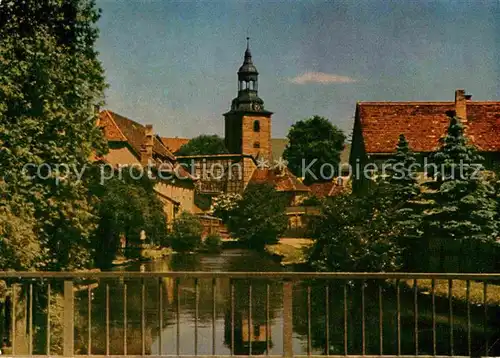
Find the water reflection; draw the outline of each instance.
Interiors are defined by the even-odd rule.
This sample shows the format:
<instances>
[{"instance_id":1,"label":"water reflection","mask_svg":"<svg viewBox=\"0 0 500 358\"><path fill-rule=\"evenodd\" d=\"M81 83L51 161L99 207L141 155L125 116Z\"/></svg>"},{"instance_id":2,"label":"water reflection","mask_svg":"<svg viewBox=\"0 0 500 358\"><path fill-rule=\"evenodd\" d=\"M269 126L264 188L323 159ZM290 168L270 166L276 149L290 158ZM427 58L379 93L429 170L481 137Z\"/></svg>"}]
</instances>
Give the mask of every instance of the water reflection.
<instances>
[{"instance_id":1,"label":"water reflection","mask_svg":"<svg viewBox=\"0 0 500 358\"><path fill-rule=\"evenodd\" d=\"M192 279L158 278L160 279L109 281L101 280L91 299L91 323L90 342L92 354L106 354L107 345L110 354L158 354L208 355L214 353L220 355L264 354L269 347L269 354L279 355L283 354L282 319L282 283L270 280L252 280L252 286L248 280L219 279L214 282L210 279L199 279L197 283ZM344 283L329 282L328 291L329 325L326 337L326 293L325 282L307 282L295 285L293 301L294 354L306 354L310 326L311 354L344 354L346 342L349 354L363 354L363 319L361 289L359 285L347 286L347 308L344 307ZM397 354L398 326L396 294L392 287L365 286L364 319L365 354L380 354L380 328L383 332L383 354ZM206 255L175 255L170 258L145 264L144 271L282 271L281 266L266 256L243 250L229 250L220 254ZM402 354L415 354L414 292L401 290L400 344ZM432 308L430 296L419 295L418 300L418 332L419 354L432 354ZM87 291L77 294L79 314L75 323L78 353L87 354L89 341L88 302ZM436 299L437 354L449 354L448 300ZM466 308L454 301L454 354L467 355ZM482 307L472 307L472 350L478 352L485 347ZM492 318L486 330L491 345L497 338L496 322ZM311 320L308 320L307 284L311 286ZM106 325L106 284L109 288L109 319ZM489 354L500 355L499 347L495 344ZM139 265L133 265L120 270L139 271ZM344 337L344 315L347 315L347 336ZM490 309L489 314L495 317L494 309ZM107 342L106 331L111 339ZM382 302L382 316L379 306Z\"/></svg>"}]
</instances>

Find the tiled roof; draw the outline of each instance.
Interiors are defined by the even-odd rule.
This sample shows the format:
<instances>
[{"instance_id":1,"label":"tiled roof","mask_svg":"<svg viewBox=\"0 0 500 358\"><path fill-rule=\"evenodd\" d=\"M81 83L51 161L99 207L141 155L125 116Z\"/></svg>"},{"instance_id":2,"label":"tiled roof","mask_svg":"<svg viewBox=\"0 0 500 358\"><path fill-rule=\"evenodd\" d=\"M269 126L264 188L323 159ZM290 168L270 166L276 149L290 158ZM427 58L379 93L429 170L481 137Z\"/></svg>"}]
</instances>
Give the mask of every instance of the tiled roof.
<instances>
[{"instance_id":1,"label":"tiled roof","mask_svg":"<svg viewBox=\"0 0 500 358\"><path fill-rule=\"evenodd\" d=\"M268 183L273 185L279 191L303 191L307 192L311 190L287 169L281 171L278 169L260 169L256 168L250 180L251 183Z\"/></svg>"},{"instance_id":2,"label":"tiled roof","mask_svg":"<svg viewBox=\"0 0 500 358\"><path fill-rule=\"evenodd\" d=\"M399 135L404 134L412 150L418 152L430 152L437 149L440 139L445 136L449 123L448 113L455 110L455 102L362 102L357 104L356 113L356 125L360 126L366 153L391 153L395 151ZM500 151L500 136L496 133L500 133L500 102L490 102L466 101L467 119L464 123L465 127L465 134L480 151Z\"/></svg>"},{"instance_id":3,"label":"tiled roof","mask_svg":"<svg viewBox=\"0 0 500 358\"><path fill-rule=\"evenodd\" d=\"M99 125L104 127L104 131L107 141L127 141L137 154L139 154L144 140L145 127L142 125L134 121L108 110L105 110L100 113L100 118ZM175 160L175 158L171 151L164 146L159 139L155 135L153 145L153 153L160 156L171 160Z\"/></svg>"},{"instance_id":4,"label":"tiled roof","mask_svg":"<svg viewBox=\"0 0 500 358\"><path fill-rule=\"evenodd\" d=\"M172 153L174 153L178 151L182 145L187 144L190 140L189 138L185 138L173 137L175 138L169 137L160 137L160 139L163 145L169 149Z\"/></svg>"},{"instance_id":5,"label":"tiled roof","mask_svg":"<svg viewBox=\"0 0 500 358\"><path fill-rule=\"evenodd\" d=\"M127 141L127 139L120 129L117 125L113 118L113 117L109 111L105 110L105 111L100 112L97 124L97 126L103 129L104 134L105 138L109 141Z\"/></svg>"},{"instance_id":6,"label":"tiled roof","mask_svg":"<svg viewBox=\"0 0 500 358\"><path fill-rule=\"evenodd\" d=\"M334 181L323 182L319 182L309 185L310 190L313 195L319 198L323 198L337 195L341 193L345 188L334 180Z\"/></svg>"}]
</instances>

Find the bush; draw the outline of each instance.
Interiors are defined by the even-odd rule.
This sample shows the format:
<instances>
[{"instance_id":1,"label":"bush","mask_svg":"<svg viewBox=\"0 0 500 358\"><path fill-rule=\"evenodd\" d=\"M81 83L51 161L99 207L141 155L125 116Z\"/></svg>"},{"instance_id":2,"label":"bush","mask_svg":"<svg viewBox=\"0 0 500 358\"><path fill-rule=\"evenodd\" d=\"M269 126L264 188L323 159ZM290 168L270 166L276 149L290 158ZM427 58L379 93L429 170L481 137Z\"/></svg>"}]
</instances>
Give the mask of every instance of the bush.
<instances>
[{"instance_id":1,"label":"bush","mask_svg":"<svg viewBox=\"0 0 500 358\"><path fill-rule=\"evenodd\" d=\"M207 236L204 241L204 247L207 251L212 252L220 252L222 247L222 238L217 234L212 234L208 236Z\"/></svg>"},{"instance_id":2,"label":"bush","mask_svg":"<svg viewBox=\"0 0 500 358\"><path fill-rule=\"evenodd\" d=\"M172 232L170 236L170 242L172 249L178 252L194 251L201 246L201 238L203 230L203 227L199 219L194 215L183 211L179 217L174 220Z\"/></svg>"},{"instance_id":3,"label":"bush","mask_svg":"<svg viewBox=\"0 0 500 358\"><path fill-rule=\"evenodd\" d=\"M283 233L287 227L288 221L286 214L286 197L272 186L268 184L254 184L250 183L247 187L241 199L237 201L236 207L228 213L228 227L233 237L236 237L241 242L251 248L259 250L263 250L266 245L277 243L279 235Z\"/></svg>"}]
</instances>

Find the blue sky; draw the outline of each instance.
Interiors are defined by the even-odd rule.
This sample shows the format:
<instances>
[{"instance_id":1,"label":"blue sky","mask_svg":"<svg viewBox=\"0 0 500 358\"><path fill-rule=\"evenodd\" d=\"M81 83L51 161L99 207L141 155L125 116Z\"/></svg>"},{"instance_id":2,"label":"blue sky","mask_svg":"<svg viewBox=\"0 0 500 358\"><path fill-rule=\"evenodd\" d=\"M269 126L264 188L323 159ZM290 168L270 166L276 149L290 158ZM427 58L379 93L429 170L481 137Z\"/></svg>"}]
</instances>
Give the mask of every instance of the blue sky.
<instances>
[{"instance_id":1,"label":"blue sky","mask_svg":"<svg viewBox=\"0 0 500 358\"><path fill-rule=\"evenodd\" d=\"M242 1L97 0L97 4L103 11L99 25L101 32L97 45L110 87L106 94L107 108L140 122L153 124L155 131L164 136L192 137L204 133L223 134L223 116L237 92L236 70L242 64L246 37L248 32L254 62L259 71L259 94L268 110L273 111L273 137L284 137L295 121L317 114L325 117L350 134L356 101L453 100L455 88L464 88L477 100L500 100L500 1L408 1L368 0L336 1Z\"/></svg>"}]
</instances>

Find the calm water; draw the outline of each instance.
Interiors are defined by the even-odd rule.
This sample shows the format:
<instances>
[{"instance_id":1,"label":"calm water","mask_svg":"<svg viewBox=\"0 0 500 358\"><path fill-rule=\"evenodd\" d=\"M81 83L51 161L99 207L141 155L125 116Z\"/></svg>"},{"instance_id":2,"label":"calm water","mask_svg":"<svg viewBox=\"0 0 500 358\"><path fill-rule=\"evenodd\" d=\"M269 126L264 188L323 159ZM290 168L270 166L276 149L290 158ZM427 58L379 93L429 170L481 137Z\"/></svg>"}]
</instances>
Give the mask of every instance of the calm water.
<instances>
[{"instance_id":1,"label":"calm water","mask_svg":"<svg viewBox=\"0 0 500 358\"><path fill-rule=\"evenodd\" d=\"M229 279L217 279L214 296L212 280L198 280L198 307L196 311L195 280L180 280L179 285L179 302L175 296L176 280L166 279L145 280L144 287L145 350L147 354L159 354L161 349L161 354L212 354L212 342L215 341L215 354L229 355L231 351L231 285ZM248 340L248 318L251 305L252 354L263 354L266 348L266 302L269 306L270 330L270 354L282 355L282 287L280 282L266 281L253 281L251 291L251 303L248 281L234 280L235 314L234 354L247 354L249 350ZM283 271L282 267L268 256L245 250L227 250L220 254L176 255L166 259L119 269L133 271ZM308 333L310 324L312 354L324 354L326 344L325 289L324 282L307 282L295 285L293 298L294 302L294 354L307 354ZM110 354L124 354L124 281L102 281L93 291L91 344L92 354L105 354L106 340L106 283L109 287L110 299L109 324L110 342ZM126 346L128 354L140 354L142 349L141 331L142 283L136 280L127 280L127 339ZM344 354L344 284L332 282L329 287L329 349L331 354ZM365 287L365 332L366 354L380 354L380 332L379 290L373 284ZM347 291L348 298L347 317L347 339L349 354L362 354L362 303L360 286L349 285ZM388 287L382 289L382 321L384 354L397 354L397 320L395 291ZM483 329L483 307L472 307L472 333L473 351L483 350L486 336L489 341L491 355L500 355L499 343L493 345L498 336L495 310L490 309L486 335ZM413 292L401 291L401 354L415 354L415 326ZM430 296L422 295L418 298L418 332L419 354L432 354L432 316ZM450 330L448 320L448 301L437 299L436 311L437 321L437 354L449 354ZM453 338L455 354L467 355L467 338L465 308L454 302L454 323ZM88 342L87 291L77 295L79 317L76 323L77 348L81 354L86 354ZM308 323L307 294L307 285L311 286L311 319ZM180 309L180 319L177 323L177 305ZM160 300L163 308L160 315ZM198 316L198 326L194 324Z\"/></svg>"}]
</instances>

